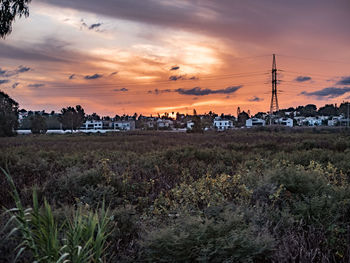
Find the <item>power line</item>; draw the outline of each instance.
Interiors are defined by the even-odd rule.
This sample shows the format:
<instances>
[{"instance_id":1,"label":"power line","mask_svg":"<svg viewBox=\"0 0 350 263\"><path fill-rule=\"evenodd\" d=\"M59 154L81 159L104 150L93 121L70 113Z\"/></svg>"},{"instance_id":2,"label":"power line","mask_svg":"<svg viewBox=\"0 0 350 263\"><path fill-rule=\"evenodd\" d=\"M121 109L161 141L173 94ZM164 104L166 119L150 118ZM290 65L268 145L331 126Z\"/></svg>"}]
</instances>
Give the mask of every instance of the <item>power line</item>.
<instances>
[{"instance_id":1,"label":"power line","mask_svg":"<svg viewBox=\"0 0 350 263\"><path fill-rule=\"evenodd\" d=\"M149 82L134 82L130 83L126 82L122 83L110 83L88 84L74 84L71 86L67 86L70 84L47 84L57 87L70 88L75 87L79 87L83 88L88 87L102 87L113 86L117 87L118 86L125 87L138 86L147 85L162 84L166 84L173 85L177 83L189 82L193 82L194 83L198 81L207 80L207 81L214 80L232 78L232 77L239 78L243 78L255 76L264 76L267 74L266 71L262 71L258 72L252 72L242 73L230 74L220 75L214 76L200 77L197 79L184 79L178 78L180 79L175 81L169 80L165 80Z\"/></svg>"},{"instance_id":2,"label":"power line","mask_svg":"<svg viewBox=\"0 0 350 263\"><path fill-rule=\"evenodd\" d=\"M107 83L104 83L100 84L92 84L88 85L82 84L74 85L70 86L61 84L50 84L50 85L37 88L35 89L44 89L48 90L48 86L50 90L55 89L63 89L78 90L86 88L97 88L106 87L117 88L124 87L122 88L129 87L137 87L145 85L144 83L134 84L123 84ZM164 83L157 82L151 83L148 84L168 84L172 86L176 84L180 85L184 82L180 81L175 83L175 82L168 81ZM212 80L226 79L230 79L232 77L226 77L224 78L203 79L207 81ZM251 82L246 82L240 81L239 83L234 85L242 85L251 84ZM191 82L195 85L196 81ZM256 82L258 83L262 83L260 82L254 81L254 83ZM189 85L189 82L185 83Z\"/></svg>"},{"instance_id":3,"label":"power line","mask_svg":"<svg viewBox=\"0 0 350 263\"><path fill-rule=\"evenodd\" d=\"M323 77L340 77L342 76L337 76L324 74L312 73L305 72L301 72L286 70L278 70L285 73L282 74L288 73L286 74L291 73L302 75L313 75Z\"/></svg>"},{"instance_id":4,"label":"power line","mask_svg":"<svg viewBox=\"0 0 350 263\"><path fill-rule=\"evenodd\" d=\"M320 62L331 63L348 64L350 65L350 63L348 62L343 61L329 60L325 59L321 59L306 57L301 57L289 55L278 54L278 56L284 57L297 59L302 60L307 60Z\"/></svg>"}]
</instances>

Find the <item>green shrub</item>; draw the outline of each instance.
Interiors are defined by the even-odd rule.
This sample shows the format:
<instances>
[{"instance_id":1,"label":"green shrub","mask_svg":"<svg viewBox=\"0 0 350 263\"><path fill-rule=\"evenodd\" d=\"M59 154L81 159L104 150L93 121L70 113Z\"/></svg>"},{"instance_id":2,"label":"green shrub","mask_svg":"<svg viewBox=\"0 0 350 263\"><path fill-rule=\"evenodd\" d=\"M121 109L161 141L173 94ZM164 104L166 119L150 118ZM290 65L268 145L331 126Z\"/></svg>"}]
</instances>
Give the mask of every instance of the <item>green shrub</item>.
<instances>
[{"instance_id":1,"label":"green shrub","mask_svg":"<svg viewBox=\"0 0 350 263\"><path fill-rule=\"evenodd\" d=\"M247 222L245 216L240 212L226 211L215 219L208 219L196 217L187 217L178 219L173 225L153 231L149 232L142 243L142 258L149 262L261 262L268 261L272 253L274 246L274 239L262 228L258 228L250 222Z\"/></svg>"},{"instance_id":2,"label":"green shrub","mask_svg":"<svg viewBox=\"0 0 350 263\"><path fill-rule=\"evenodd\" d=\"M35 262L72 262L76 263L81 262L98 262L102 261L106 258L106 254L108 231L110 219L103 206L100 213L94 212L83 213L81 209L77 210L72 219L68 217L64 223L59 226L53 215L51 206L45 200L43 206L40 208L36 192L33 193L33 208L29 208L25 209L21 201L12 178L3 170L12 189L12 194L17 207L5 211L11 216L7 225L13 224L14 226L8 235L9 237L18 232L19 234L20 242L17 246L18 250L15 261L20 258L23 252L28 251Z\"/></svg>"}]
</instances>

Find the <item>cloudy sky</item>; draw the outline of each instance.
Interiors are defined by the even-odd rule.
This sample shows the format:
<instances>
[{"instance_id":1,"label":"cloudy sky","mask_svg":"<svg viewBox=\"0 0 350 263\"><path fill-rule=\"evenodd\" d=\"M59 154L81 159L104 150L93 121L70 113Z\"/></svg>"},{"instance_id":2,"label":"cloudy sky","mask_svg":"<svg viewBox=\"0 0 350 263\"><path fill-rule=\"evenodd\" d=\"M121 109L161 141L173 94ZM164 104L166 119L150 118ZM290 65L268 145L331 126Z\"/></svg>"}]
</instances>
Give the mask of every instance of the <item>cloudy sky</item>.
<instances>
[{"instance_id":1,"label":"cloudy sky","mask_svg":"<svg viewBox=\"0 0 350 263\"><path fill-rule=\"evenodd\" d=\"M12 34L0 42L0 88L19 102L21 107L34 110L59 110L63 107L79 104L89 113L96 112L102 115L129 114L137 113L150 114L179 111L191 113L194 107L200 114L212 110L218 113L235 113L238 106L251 112L268 111L271 97L271 77L272 53L276 54L279 77L278 95L280 108L311 103L321 106L327 103L339 103L350 98L350 2L346 0L296 0L292 1L262 0L104 0L32 0L29 18L17 20Z\"/></svg>"}]
</instances>

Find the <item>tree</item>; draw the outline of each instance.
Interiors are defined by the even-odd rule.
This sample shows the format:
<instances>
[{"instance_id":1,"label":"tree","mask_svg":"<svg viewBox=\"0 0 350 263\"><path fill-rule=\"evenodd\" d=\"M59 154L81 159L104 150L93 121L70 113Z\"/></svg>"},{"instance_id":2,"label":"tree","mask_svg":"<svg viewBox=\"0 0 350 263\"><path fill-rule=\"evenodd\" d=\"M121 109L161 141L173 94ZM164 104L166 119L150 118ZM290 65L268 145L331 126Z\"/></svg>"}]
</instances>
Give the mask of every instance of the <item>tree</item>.
<instances>
[{"instance_id":1,"label":"tree","mask_svg":"<svg viewBox=\"0 0 350 263\"><path fill-rule=\"evenodd\" d=\"M203 129L200 117L196 116L195 117L193 120L194 126L193 124L192 131L192 132L197 133L203 133Z\"/></svg>"},{"instance_id":2,"label":"tree","mask_svg":"<svg viewBox=\"0 0 350 263\"><path fill-rule=\"evenodd\" d=\"M349 102L343 102L339 107L339 114L341 114L346 118L348 118L348 106Z\"/></svg>"},{"instance_id":3,"label":"tree","mask_svg":"<svg viewBox=\"0 0 350 263\"><path fill-rule=\"evenodd\" d=\"M45 134L47 131L47 127L46 118L39 114L36 114L30 118L31 126L31 132L34 134Z\"/></svg>"},{"instance_id":4,"label":"tree","mask_svg":"<svg viewBox=\"0 0 350 263\"><path fill-rule=\"evenodd\" d=\"M240 126L244 126L246 122L246 120L250 119L249 118L249 115L244 111L242 112L238 115L237 121L237 125Z\"/></svg>"},{"instance_id":5,"label":"tree","mask_svg":"<svg viewBox=\"0 0 350 263\"><path fill-rule=\"evenodd\" d=\"M0 5L0 37L4 39L7 35L11 33L12 29L12 25L15 20L16 17L21 17L23 16L28 17L29 15L29 9L28 4L32 1L30 0L1 0Z\"/></svg>"},{"instance_id":6,"label":"tree","mask_svg":"<svg viewBox=\"0 0 350 263\"><path fill-rule=\"evenodd\" d=\"M332 104L328 104L324 106L319 109L318 112L320 115L327 116L336 116L338 112L338 109Z\"/></svg>"},{"instance_id":7,"label":"tree","mask_svg":"<svg viewBox=\"0 0 350 263\"><path fill-rule=\"evenodd\" d=\"M297 107L297 111L299 111L301 116L308 117L312 117L316 116L317 110L317 109L316 105L312 104L309 104L305 106L299 106Z\"/></svg>"},{"instance_id":8,"label":"tree","mask_svg":"<svg viewBox=\"0 0 350 263\"><path fill-rule=\"evenodd\" d=\"M87 115L87 120L93 121L94 120L98 121L102 119L101 118L97 113L94 113L90 115Z\"/></svg>"},{"instance_id":9,"label":"tree","mask_svg":"<svg viewBox=\"0 0 350 263\"><path fill-rule=\"evenodd\" d=\"M85 113L83 108L79 105L78 104L75 108L73 107L62 108L61 113L60 121L62 124L64 130L69 129L73 132L73 130L77 130L78 128L82 126L85 117Z\"/></svg>"},{"instance_id":10,"label":"tree","mask_svg":"<svg viewBox=\"0 0 350 263\"><path fill-rule=\"evenodd\" d=\"M18 103L7 95L7 94L1 91L0 92L0 137L5 136L10 136L15 135L15 131L18 127L19 123L18 122Z\"/></svg>"}]
</instances>

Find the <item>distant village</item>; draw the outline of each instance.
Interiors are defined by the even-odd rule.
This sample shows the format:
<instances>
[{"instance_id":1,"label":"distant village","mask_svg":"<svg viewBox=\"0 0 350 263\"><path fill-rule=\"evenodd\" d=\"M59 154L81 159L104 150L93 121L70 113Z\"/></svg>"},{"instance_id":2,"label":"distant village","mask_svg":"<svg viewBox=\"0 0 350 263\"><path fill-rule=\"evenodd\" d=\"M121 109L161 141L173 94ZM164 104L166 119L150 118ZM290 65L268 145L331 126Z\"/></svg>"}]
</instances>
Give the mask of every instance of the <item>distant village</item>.
<instances>
[{"instance_id":1,"label":"distant village","mask_svg":"<svg viewBox=\"0 0 350 263\"><path fill-rule=\"evenodd\" d=\"M83 121L81 126L74 129L68 129L62 126L61 113L54 112L48 113L44 111L27 111L23 109L19 111L19 125L17 133L22 134L27 134L31 133L31 117L38 115L42 116L45 121L46 133L66 133L70 132L99 133L140 130L153 130L187 132L220 131L241 128L248 128L271 125L276 125L290 127L303 127L328 126L332 127L343 126L349 126L349 103L342 103L339 107L335 104L329 104L318 109L315 105L311 104L294 108L283 109L273 113L260 112L251 116L249 109L247 112L243 111L238 107L236 116L223 114L219 115L210 111L209 113L199 114L194 109L192 115L179 113L165 113L161 115L153 116L145 116L136 114L132 115L117 115L113 117L107 116L101 117L95 113L91 115L84 115Z\"/></svg>"}]
</instances>

